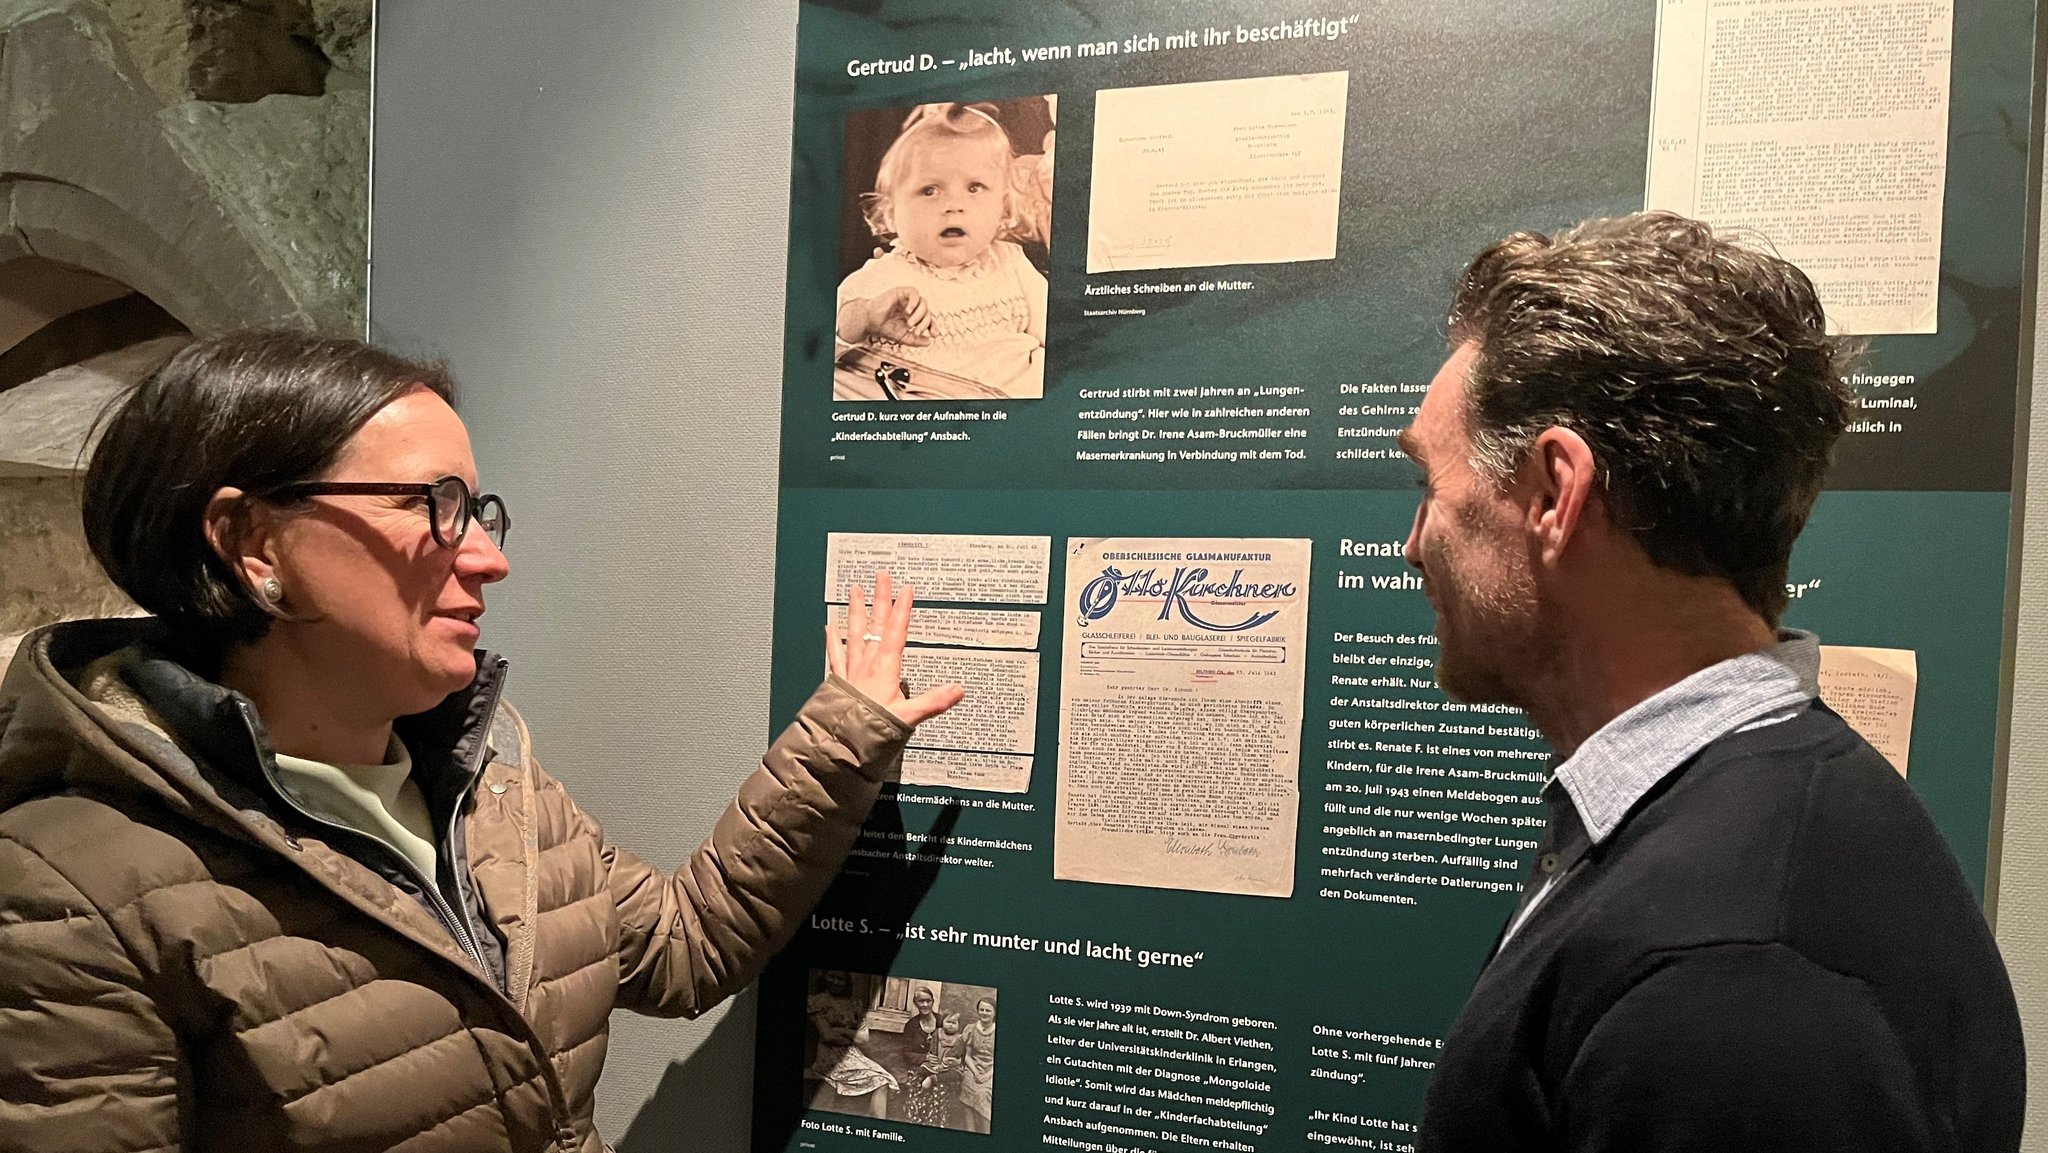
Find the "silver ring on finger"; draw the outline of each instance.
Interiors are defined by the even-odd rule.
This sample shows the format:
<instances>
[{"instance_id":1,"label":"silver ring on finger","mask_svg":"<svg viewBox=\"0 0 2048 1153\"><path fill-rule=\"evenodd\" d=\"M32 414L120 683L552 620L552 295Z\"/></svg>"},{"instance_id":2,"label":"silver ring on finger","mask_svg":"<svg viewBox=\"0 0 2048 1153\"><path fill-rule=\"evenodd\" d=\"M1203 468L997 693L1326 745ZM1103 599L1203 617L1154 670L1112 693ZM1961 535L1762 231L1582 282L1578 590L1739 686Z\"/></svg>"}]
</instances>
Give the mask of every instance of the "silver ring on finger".
<instances>
[{"instance_id":1,"label":"silver ring on finger","mask_svg":"<svg viewBox=\"0 0 2048 1153\"><path fill-rule=\"evenodd\" d=\"M879 634L870 632L862 634L862 640L871 643L878 643L884 638Z\"/></svg>"}]
</instances>

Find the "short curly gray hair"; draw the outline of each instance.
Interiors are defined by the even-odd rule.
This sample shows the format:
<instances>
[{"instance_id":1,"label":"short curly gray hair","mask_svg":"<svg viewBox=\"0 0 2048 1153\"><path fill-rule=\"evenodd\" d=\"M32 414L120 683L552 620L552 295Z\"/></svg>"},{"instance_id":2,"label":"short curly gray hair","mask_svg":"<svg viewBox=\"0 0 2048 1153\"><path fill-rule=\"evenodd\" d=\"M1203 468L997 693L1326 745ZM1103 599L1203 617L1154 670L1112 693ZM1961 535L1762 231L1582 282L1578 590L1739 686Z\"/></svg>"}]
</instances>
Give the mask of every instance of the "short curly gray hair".
<instances>
[{"instance_id":1,"label":"short curly gray hair","mask_svg":"<svg viewBox=\"0 0 2048 1153\"><path fill-rule=\"evenodd\" d=\"M1450 320L1451 344L1478 346L1465 387L1474 468L1498 484L1520 466L1535 438L1548 427L1571 428L1592 447L1613 513L1657 564L1690 574L1725 577L1760 615L1775 625L1784 610L1789 553L1821 489L1835 444L1853 412L1854 397L1844 380L1861 347L1828 334L1816 291L1804 272L1775 256L1716 235L1708 225L1666 212L1588 221L1552 237L1521 231L1485 249L1460 278Z\"/></svg>"}]
</instances>

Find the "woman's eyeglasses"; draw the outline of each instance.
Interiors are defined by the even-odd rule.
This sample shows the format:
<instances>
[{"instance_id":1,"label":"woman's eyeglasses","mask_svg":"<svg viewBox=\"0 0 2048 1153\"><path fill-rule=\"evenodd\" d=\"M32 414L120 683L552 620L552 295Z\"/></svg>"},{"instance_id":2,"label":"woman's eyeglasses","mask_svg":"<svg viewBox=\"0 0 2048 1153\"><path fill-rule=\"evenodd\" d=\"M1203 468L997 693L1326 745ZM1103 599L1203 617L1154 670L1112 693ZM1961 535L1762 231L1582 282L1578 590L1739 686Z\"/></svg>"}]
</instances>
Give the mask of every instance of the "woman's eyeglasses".
<instances>
[{"instance_id":1,"label":"woman's eyeglasses","mask_svg":"<svg viewBox=\"0 0 2048 1153\"><path fill-rule=\"evenodd\" d=\"M495 494L472 494L464 479L451 475L426 483L346 482L303 482L280 487L262 495L270 501L287 502L320 495L375 495L423 497L427 503L432 534L437 543L448 549L458 548L472 523L481 527L497 547L503 550L510 526L510 517L503 500Z\"/></svg>"}]
</instances>

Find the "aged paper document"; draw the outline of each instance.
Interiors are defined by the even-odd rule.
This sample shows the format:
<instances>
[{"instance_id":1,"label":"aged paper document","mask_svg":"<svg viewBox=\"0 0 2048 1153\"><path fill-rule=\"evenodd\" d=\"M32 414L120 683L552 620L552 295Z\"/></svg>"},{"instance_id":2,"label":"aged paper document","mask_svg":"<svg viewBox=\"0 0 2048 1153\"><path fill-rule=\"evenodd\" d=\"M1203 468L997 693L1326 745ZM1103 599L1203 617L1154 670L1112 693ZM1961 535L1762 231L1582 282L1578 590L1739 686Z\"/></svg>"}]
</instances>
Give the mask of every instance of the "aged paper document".
<instances>
[{"instance_id":1,"label":"aged paper document","mask_svg":"<svg viewBox=\"0 0 2048 1153\"><path fill-rule=\"evenodd\" d=\"M1833 328L1846 333L1933 333L1935 326L1947 151L1953 0L1660 0L1645 205L1699 217L1717 226L1752 229L1814 279Z\"/></svg>"},{"instance_id":2,"label":"aged paper document","mask_svg":"<svg viewBox=\"0 0 2048 1153\"><path fill-rule=\"evenodd\" d=\"M1335 257L1349 73L1335 72L1103 90L1096 94L1087 272L1330 260Z\"/></svg>"},{"instance_id":3,"label":"aged paper document","mask_svg":"<svg viewBox=\"0 0 2048 1153\"><path fill-rule=\"evenodd\" d=\"M1821 649L1820 698L1885 757L1903 777L1907 772L1917 680L1917 656L1912 650L1822 645Z\"/></svg>"},{"instance_id":4,"label":"aged paper document","mask_svg":"<svg viewBox=\"0 0 2048 1153\"><path fill-rule=\"evenodd\" d=\"M1027 792L1035 744L1040 660L1037 652L911 647L904 652L904 678L914 693L941 683L956 682L966 689L964 701L947 712L918 726L903 757L902 783L1008 792Z\"/></svg>"},{"instance_id":5,"label":"aged paper document","mask_svg":"<svg viewBox=\"0 0 2048 1153\"><path fill-rule=\"evenodd\" d=\"M899 781L903 784L944 787L1002 793L1022 793L1028 791L1033 759L1030 755L999 754L947 749L932 749L913 746L904 751Z\"/></svg>"},{"instance_id":6,"label":"aged paper document","mask_svg":"<svg viewBox=\"0 0 2048 1153\"><path fill-rule=\"evenodd\" d=\"M1054 859L1057 879L1282 897L1292 894L1299 791L1299 749L1306 651L1310 541L1295 539L1176 539L1112 538L1067 541L1067 609L1072 615L1064 633Z\"/></svg>"},{"instance_id":7,"label":"aged paper document","mask_svg":"<svg viewBox=\"0 0 2048 1153\"><path fill-rule=\"evenodd\" d=\"M913 608L908 638L912 643L997 648L1037 649L1039 643L1041 616L1039 612L990 609L943 609L927 608L920 605ZM847 617L847 606L840 604L828 606L829 623L843 630ZM927 595L919 588L919 596Z\"/></svg>"},{"instance_id":8,"label":"aged paper document","mask_svg":"<svg viewBox=\"0 0 2048 1153\"><path fill-rule=\"evenodd\" d=\"M947 602L1041 604L1046 601L1051 542L1048 536L1027 536L857 533L828 533L824 596L828 603L844 604L851 586L871 588L875 574L886 569L898 586L911 585L920 603Z\"/></svg>"}]
</instances>

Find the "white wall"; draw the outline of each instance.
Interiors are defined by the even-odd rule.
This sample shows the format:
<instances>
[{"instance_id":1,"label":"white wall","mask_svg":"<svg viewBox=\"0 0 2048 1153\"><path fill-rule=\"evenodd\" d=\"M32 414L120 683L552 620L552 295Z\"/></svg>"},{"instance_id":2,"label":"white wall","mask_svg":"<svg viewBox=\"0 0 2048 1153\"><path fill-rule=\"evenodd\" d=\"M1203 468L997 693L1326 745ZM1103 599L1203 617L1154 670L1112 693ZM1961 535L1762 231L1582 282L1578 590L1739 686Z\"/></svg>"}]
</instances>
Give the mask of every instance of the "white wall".
<instances>
[{"instance_id":1,"label":"white wall","mask_svg":"<svg viewBox=\"0 0 2048 1153\"><path fill-rule=\"evenodd\" d=\"M1995 926L2020 1002L2029 1051L2028 1123L2024 1148L2033 1153L2048 1149L2048 354L2036 359L2032 381L2033 394L2045 402L2035 406L2028 427L2029 444L2039 447L2026 471L2025 491L2015 495L2024 513L2023 531L2015 546L2020 565L2019 607L2009 759ZM2036 332L2048 335L2048 294L2040 294L2036 277Z\"/></svg>"},{"instance_id":2,"label":"white wall","mask_svg":"<svg viewBox=\"0 0 2048 1153\"><path fill-rule=\"evenodd\" d=\"M671 869L697 844L765 744L780 361L795 4L622 0L593 5L534 0L401 0L380 5L373 211L372 332L377 341L447 359L457 372L485 484L506 496L514 517L511 579L491 592L484 641L512 658L509 694L535 728L539 756L620 843ZM598 1114L603 1133L630 1153L682 1143L707 1153L744 1150L751 1079L751 1009L744 1004L715 1026L618 1016Z\"/></svg>"},{"instance_id":3,"label":"white wall","mask_svg":"<svg viewBox=\"0 0 2048 1153\"><path fill-rule=\"evenodd\" d=\"M487 483L506 495L514 512L513 579L492 593L485 640L514 658L510 692L535 726L541 756L621 843L673 868L706 830L764 742L795 1L620 0L597 6L522 0L388 0L379 7L371 310L374 337L408 351L446 357L468 389L463 404ZM2048 1149L2048 467L2048 463L2031 470L1998 928L2035 1046L2028 1150ZM746 1148L752 1007L728 1015L685 1025L618 1015L598 1112L602 1130L627 1153L680 1146L715 1153ZM2033 442L2048 446L2048 410L2034 415Z\"/></svg>"}]
</instances>

